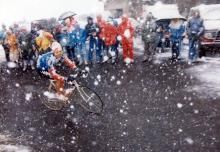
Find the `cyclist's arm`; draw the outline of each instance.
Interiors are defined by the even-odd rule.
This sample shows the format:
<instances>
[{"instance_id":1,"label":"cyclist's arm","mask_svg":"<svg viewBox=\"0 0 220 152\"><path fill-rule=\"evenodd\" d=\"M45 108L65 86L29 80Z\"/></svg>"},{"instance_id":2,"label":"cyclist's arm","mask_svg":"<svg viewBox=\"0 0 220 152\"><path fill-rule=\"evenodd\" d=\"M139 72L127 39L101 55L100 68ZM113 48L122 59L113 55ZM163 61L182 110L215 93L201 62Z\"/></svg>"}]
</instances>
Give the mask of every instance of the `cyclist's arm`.
<instances>
[{"instance_id":1,"label":"cyclist's arm","mask_svg":"<svg viewBox=\"0 0 220 152\"><path fill-rule=\"evenodd\" d=\"M66 79L64 77L56 73L56 72L55 68L52 68L48 70L49 73L53 79L58 80L64 81Z\"/></svg>"},{"instance_id":2,"label":"cyclist's arm","mask_svg":"<svg viewBox=\"0 0 220 152\"><path fill-rule=\"evenodd\" d=\"M75 63L71 61L68 57L64 57L64 63L69 67L72 69L75 69L76 67Z\"/></svg>"},{"instance_id":3,"label":"cyclist's arm","mask_svg":"<svg viewBox=\"0 0 220 152\"><path fill-rule=\"evenodd\" d=\"M48 67L48 71L50 75L53 79L58 80L64 81L66 79L64 77L56 73L56 69L54 67L55 62L54 58L50 58L47 62Z\"/></svg>"}]
</instances>

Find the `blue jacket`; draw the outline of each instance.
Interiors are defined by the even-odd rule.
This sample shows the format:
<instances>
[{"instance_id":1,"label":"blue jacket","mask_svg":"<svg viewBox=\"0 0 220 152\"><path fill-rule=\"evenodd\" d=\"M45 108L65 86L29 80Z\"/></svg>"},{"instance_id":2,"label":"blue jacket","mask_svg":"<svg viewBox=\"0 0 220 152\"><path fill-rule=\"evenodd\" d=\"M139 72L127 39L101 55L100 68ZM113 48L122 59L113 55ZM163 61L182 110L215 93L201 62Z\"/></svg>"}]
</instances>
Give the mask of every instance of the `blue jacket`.
<instances>
[{"instance_id":1,"label":"blue jacket","mask_svg":"<svg viewBox=\"0 0 220 152\"><path fill-rule=\"evenodd\" d=\"M54 65L58 63L58 62L62 60L62 58L60 59L56 59L53 53L54 52L49 52L40 56L39 57L37 61L37 68L38 70L47 71L54 68Z\"/></svg>"},{"instance_id":2,"label":"blue jacket","mask_svg":"<svg viewBox=\"0 0 220 152\"><path fill-rule=\"evenodd\" d=\"M59 33L59 35L57 35L58 40L60 44L64 47L68 45L69 41L68 34L66 33Z\"/></svg>"},{"instance_id":3,"label":"blue jacket","mask_svg":"<svg viewBox=\"0 0 220 152\"><path fill-rule=\"evenodd\" d=\"M75 38L74 42L77 44L84 44L85 43L87 38L87 34L85 30L81 28L77 29L76 28L73 32L74 38Z\"/></svg>"},{"instance_id":4,"label":"blue jacket","mask_svg":"<svg viewBox=\"0 0 220 152\"><path fill-rule=\"evenodd\" d=\"M69 33L60 33L59 36L60 41L59 39L60 44L64 47L66 46L70 47L74 47L74 46L76 42L75 41L75 37L73 32Z\"/></svg>"},{"instance_id":5,"label":"blue jacket","mask_svg":"<svg viewBox=\"0 0 220 152\"><path fill-rule=\"evenodd\" d=\"M0 32L0 39L1 41L5 39L6 35L6 32L2 30Z\"/></svg>"},{"instance_id":6,"label":"blue jacket","mask_svg":"<svg viewBox=\"0 0 220 152\"><path fill-rule=\"evenodd\" d=\"M201 36L203 34L204 30L204 26L203 21L202 19L198 17L199 18L193 17L189 19L187 23L187 32L189 36L194 36L192 35Z\"/></svg>"},{"instance_id":7,"label":"blue jacket","mask_svg":"<svg viewBox=\"0 0 220 152\"><path fill-rule=\"evenodd\" d=\"M183 35L185 31L185 27L182 25L181 24L179 28L173 28L171 27L169 28L170 36L171 41L175 41L180 40L182 39L182 35Z\"/></svg>"}]
</instances>

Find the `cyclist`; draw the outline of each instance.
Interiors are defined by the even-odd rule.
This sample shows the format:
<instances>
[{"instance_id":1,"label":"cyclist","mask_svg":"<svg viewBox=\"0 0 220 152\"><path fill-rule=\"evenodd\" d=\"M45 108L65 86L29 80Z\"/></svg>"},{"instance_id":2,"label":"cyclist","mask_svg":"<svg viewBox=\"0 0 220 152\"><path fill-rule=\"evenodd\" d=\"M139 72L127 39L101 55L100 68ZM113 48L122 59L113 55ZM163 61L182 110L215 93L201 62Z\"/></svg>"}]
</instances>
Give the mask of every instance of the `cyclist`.
<instances>
[{"instance_id":1,"label":"cyclist","mask_svg":"<svg viewBox=\"0 0 220 152\"><path fill-rule=\"evenodd\" d=\"M61 46L58 42L53 42L50 48L50 52L40 55L37 62L37 69L40 74L55 80L56 82L55 84L56 94L59 99L66 101L68 100L68 96L71 92L67 91L69 90L64 90L64 84L65 80L70 81L71 78L66 78L60 75L56 72L55 65L59 62L63 62L72 69L76 69L76 67L75 63L70 60L66 55L65 57Z\"/></svg>"}]
</instances>

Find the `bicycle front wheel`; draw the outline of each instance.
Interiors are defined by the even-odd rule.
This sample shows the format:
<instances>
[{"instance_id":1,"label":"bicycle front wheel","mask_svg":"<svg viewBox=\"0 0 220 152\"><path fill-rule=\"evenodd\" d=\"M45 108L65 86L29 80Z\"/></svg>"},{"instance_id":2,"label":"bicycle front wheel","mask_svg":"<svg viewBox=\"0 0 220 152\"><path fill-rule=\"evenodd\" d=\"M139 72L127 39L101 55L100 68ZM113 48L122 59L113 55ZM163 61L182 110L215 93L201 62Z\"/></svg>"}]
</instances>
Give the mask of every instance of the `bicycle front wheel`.
<instances>
[{"instance_id":1,"label":"bicycle front wheel","mask_svg":"<svg viewBox=\"0 0 220 152\"><path fill-rule=\"evenodd\" d=\"M103 103L103 102L100 97L96 92L89 88L84 86L81 86L77 89L78 91L77 95L80 96L76 99L75 99L83 108L84 109L89 112L96 114L100 114L102 112L104 104Z\"/></svg>"},{"instance_id":2,"label":"bicycle front wheel","mask_svg":"<svg viewBox=\"0 0 220 152\"><path fill-rule=\"evenodd\" d=\"M53 110L58 111L62 109L64 105L64 102L60 100L55 97L55 93L49 92L45 92L43 93L39 96L41 101L45 106L51 110Z\"/></svg>"}]
</instances>

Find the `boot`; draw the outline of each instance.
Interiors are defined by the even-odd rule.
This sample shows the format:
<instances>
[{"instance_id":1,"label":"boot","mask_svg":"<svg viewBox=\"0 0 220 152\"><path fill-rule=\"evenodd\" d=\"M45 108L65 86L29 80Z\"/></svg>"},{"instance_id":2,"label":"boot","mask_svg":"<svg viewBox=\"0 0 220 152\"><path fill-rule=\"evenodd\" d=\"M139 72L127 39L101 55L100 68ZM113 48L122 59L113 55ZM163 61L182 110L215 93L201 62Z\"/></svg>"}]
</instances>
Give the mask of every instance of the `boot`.
<instances>
[{"instance_id":1,"label":"boot","mask_svg":"<svg viewBox=\"0 0 220 152\"><path fill-rule=\"evenodd\" d=\"M25 59L23 62L23 71L26 71L27 69L27 61Z\"/></svg>"},{"instance_id":2,"label":"boot","mask_svg":"<svg viewBox=\"0 0 220 152\"><path fill-rule=\"evenodd\" d=\"M30 69L35 70L34 61L32 60L30 61L31 67L32 68Z\"/></svg>"}]
</instances>

